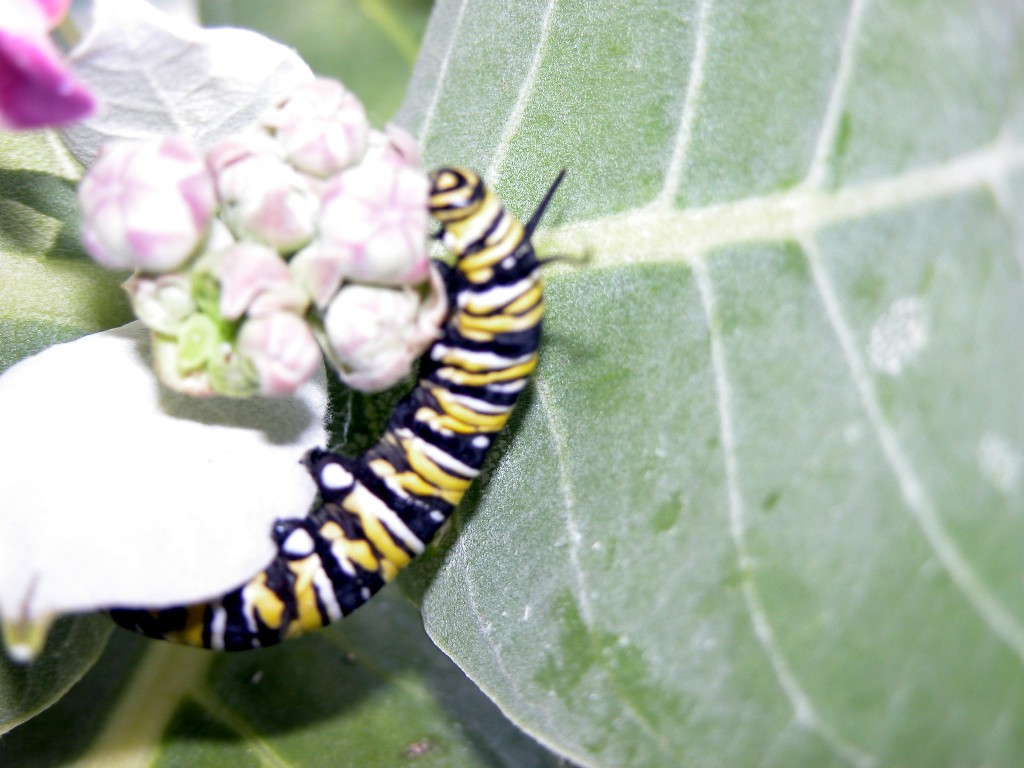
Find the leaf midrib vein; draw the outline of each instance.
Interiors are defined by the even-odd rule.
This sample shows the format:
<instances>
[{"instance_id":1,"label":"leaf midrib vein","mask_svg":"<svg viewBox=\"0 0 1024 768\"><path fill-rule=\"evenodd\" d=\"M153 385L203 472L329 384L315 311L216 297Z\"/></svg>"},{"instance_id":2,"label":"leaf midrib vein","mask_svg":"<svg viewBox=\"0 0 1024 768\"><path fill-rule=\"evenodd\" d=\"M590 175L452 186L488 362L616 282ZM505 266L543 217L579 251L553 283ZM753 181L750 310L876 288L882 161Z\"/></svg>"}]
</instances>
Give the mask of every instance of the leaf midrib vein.
<instances>
[{"instance_id":1,"label":"leaf midrib vein","mask_svg":"<svg viewBox=\"0 0 1024 768\"><path fill-rule=\"evenodd\" d=\"M656 203L546 230L535 237L539 252L590 254L589 267L609 267L640 263L693 261L723 247L748 243L794 241L834 225L981 188L997 189L1012 173L1024 167L1024 145L1000 140L980 150L955 157L937 165L917 168L898 175L836 190L823 190L803 183L786 191L694 208L666 210Z\"/></svg>"}]
</instances>

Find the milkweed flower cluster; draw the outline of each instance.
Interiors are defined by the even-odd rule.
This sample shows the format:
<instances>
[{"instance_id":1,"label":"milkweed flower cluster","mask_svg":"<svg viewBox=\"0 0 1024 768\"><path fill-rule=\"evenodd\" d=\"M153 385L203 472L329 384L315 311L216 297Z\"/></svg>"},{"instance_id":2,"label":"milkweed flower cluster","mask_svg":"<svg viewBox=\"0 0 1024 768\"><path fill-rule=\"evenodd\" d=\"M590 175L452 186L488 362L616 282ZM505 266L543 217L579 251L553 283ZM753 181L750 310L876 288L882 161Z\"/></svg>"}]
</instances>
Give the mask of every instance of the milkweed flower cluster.
<instances>
[{"instance_id":1,"label":"milkweed flower cluster","mask_svg":"<svg viewBox=\"0 0 1024 768\"><path fill-rule=\"evenodd\" d=\"M258 125L203 152L181 137L107 144L79 186L83 242L95 261L110 268L135 270L125 285L137 315L152 331L155 368L163 381L176 390L198 395L290 394L312 376L325 355L348 385L364 391L379 391L399 381L435 337L446 312L444 288L426 253L428 184L414 139L398 128L371 130L361 103L338 82L320 78L299 89L264 115Z\"/></svg>"}]
</instances>

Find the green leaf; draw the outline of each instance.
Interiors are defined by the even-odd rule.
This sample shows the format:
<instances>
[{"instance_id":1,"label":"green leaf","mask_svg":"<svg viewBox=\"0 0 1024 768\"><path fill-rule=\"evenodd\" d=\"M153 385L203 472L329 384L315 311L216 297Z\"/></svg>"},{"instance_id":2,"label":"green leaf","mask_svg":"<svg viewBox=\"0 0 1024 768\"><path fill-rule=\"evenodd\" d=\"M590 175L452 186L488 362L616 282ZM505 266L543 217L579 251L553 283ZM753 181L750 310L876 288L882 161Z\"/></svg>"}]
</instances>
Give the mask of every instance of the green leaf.
<instances>
[{"instance_id":1,"label":"green leaf","mask_svg":"<svg viewBox=\"0 0 1024 768\"><path fill-rule=\"evenodd\" d=\"M308 0L290 5L284 14L279 3L259 0L205 0L202 4L206 23L229 24L258 30L281 42L297 46L316 74L338 78L364 102L372 125L380 127L391 119L402 100L432 3L428 0L349 0L340 4L334 0Z\"/></svg>"},{"instance_id":2,"label":"green leaf","mask_svg":"<svg viewBox=\"0 0 1024 768\"><path fill-rule=\"evenodd\" d=\"M78 241L75 184L82 170L53 134L45 132L15 134L0 132L0 275L0 372L23 358L53 344L124 323L132 318L126 297L118 286L124 276L104 269L87 258Z\"/></svg>"},{"instance_id":3,"label":"green leaf","mask_svg":"<svg viewBox=\"0 0 1024 768\"><path fill-rule=\"evenodd\" d=\"M550 747L585 766L1018 766L1024 763L1024 310L1024 10L999 0L753 3L737 0L496 3L442 0L433 15L400 121L424 139L428 164L466 164L482 172L517 215L525 219L561 166L570 170L536 241L540 252L590 257L575 268L551 267L540 375L473 499L462 507L439 571L417 570L429 634L515 721Z\"/></svg>"},{"instance_id":4,"label":"green leaf","mask_svg":"<svg viewBox=\"0 0 1024 768\"><path fill-rule=\"evenodd\" d=\"M152 641L118 630L101 660L78 686L57 705L0 740L0 764L30 768L70 764L104 765L189 766L392 766L404 764L444 768L483 767L531 768L555 765L555 760L510 725L495 707L424 636L417 611L390 589L345 622L316 634L271 649L235 654L218 654Z\"/></svg>"},{"instance_id":5,"label":"green leaf","mask_svg":"<svg viewBox=\"0 0 1024 768\"><path fill-rule=\"evenodd\" d=\"M67 617L56 623L49 633L45 650L32 664L20 664L10 660L0 652L0 735L28 720L64 695L82 676L98 658L112 629L111 623L102 616ZM4 751L0 741L0 757Z\"/></svg>"}]
</instances>

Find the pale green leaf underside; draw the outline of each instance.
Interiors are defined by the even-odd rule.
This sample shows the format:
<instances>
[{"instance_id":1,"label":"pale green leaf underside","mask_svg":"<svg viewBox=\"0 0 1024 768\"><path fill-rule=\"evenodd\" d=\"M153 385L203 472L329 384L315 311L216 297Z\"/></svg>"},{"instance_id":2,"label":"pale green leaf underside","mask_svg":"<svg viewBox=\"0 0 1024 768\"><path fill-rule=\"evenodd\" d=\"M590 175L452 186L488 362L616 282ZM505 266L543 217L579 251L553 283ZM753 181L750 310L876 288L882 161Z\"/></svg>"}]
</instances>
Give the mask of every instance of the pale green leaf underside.
<instances>
[{"instance_id":1,"label":"pale green leaf underside","mask_svg":"<svg viewBox=\"0 0 1024 768\"><path fill-rule=\"evenodd\" d=\"M739 0L491 3L450 0L435 10L401 120L424 137L429 164L467 164L484 173L518 215L526 216L560 166L570 170L537 243L545 253L590 254L590 263L552 275L540 375L512 428L506 451L462 513L446 560L425 594L425 617L430 634L515 721L553 748L585 765L871 766L1018 765L1024 762L1024 308L1020 273L1024 250L1024 8L998 0L748 3Z\"/></svg>"},{"instance_id":2,"label":"pale green leaf underside","mask_svg":"<svg viewBox=\"0 0 1024 768\"><path fill-rule=\"evenodd\" d=\"M68 618L58 624L41 659L27 668L0 659L0 765L36 766L89 765L288 766L392 766L402 764L443 767L510 768L553 766L556 759L519 731L423 636L416 611L389 592L340 627L269 651L229 656L172 647L117 631L105 654L80 684L74 685L100 652L113 625L102 616ZM118 285L126 275L104 271L85 258L75 230L74 183L81 171L53 136L43 133L0 136L0 370L45 347L130 320L125 295ZM423 17L422 3L409 1L399 7L368 0L346 11L357 16L355 24L332 18L331 26L359 27L371 12L383 13L413 36ZM399 88L408 74L408 50L387 66L378 64L388 56L377 56L369 79L399 72ZM397 98L392 84L387 90L360 92L371 113L389 115L386 102ZM76 460L61 434L53 434L54 454L33 456L32 461ZM360 68L360 49L337 49L334 62L343 70ZM379 429L379 402L371 420L361 414L336 414L338 421L356 430L369 419ZM74 387L76 372L69 370L63 386ZM48 402L25 402L25 408L46 409ZM73 685L70 694L36 717ZM73 442L80 446L89 436L75 434ZM266 537L266 530L238 533Z\"/></svg>"}]
</instances>

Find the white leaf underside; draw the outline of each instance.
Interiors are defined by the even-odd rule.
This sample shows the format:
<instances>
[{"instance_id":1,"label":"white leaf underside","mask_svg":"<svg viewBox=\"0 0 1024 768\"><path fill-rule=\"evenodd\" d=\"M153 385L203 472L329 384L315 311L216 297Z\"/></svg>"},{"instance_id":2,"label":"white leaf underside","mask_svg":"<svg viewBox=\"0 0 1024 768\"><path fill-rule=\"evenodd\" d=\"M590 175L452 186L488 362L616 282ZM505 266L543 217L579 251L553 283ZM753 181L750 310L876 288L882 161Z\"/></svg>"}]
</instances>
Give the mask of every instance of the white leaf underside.
<instances>
[{"instance_id":1,"label":"white leaf underside","mask_svg":"<svg viewBox=\"0 0 1024 768\"><path fill-rule=\"evenodd\" d=\"M276 518L306 516L316 488L299 459L307 449L325 444L326 387L323 373L292 398L199 399L177 394L159 385L151 370L148 331L137 323L55 346L10 368L0 379L0 466L19 468L0 474L0 615L14 619L121 605L159 607L207 598L238 586L267 564L275 552L270 533Z\"/></svg>"},{"instance_id":2,"label":"white leaf underside","mask_svg":"<svg viewBox=\"0 0 1024 768\"><path fill-rule=\"evenodd\" d=\"M314 79L310 69L295 51L252 31L232 28L202 29L160 12L142 0L98 0L95 4L93 24L69 58L75 71L95 94L100 106L95 117L68 126L61 132L70 150L85 165L89 165L104 142L116 139L144 139L171 134L187 136L204 149L252 124L266 109L297 86Z\"/></svg>"}]
</instances>

